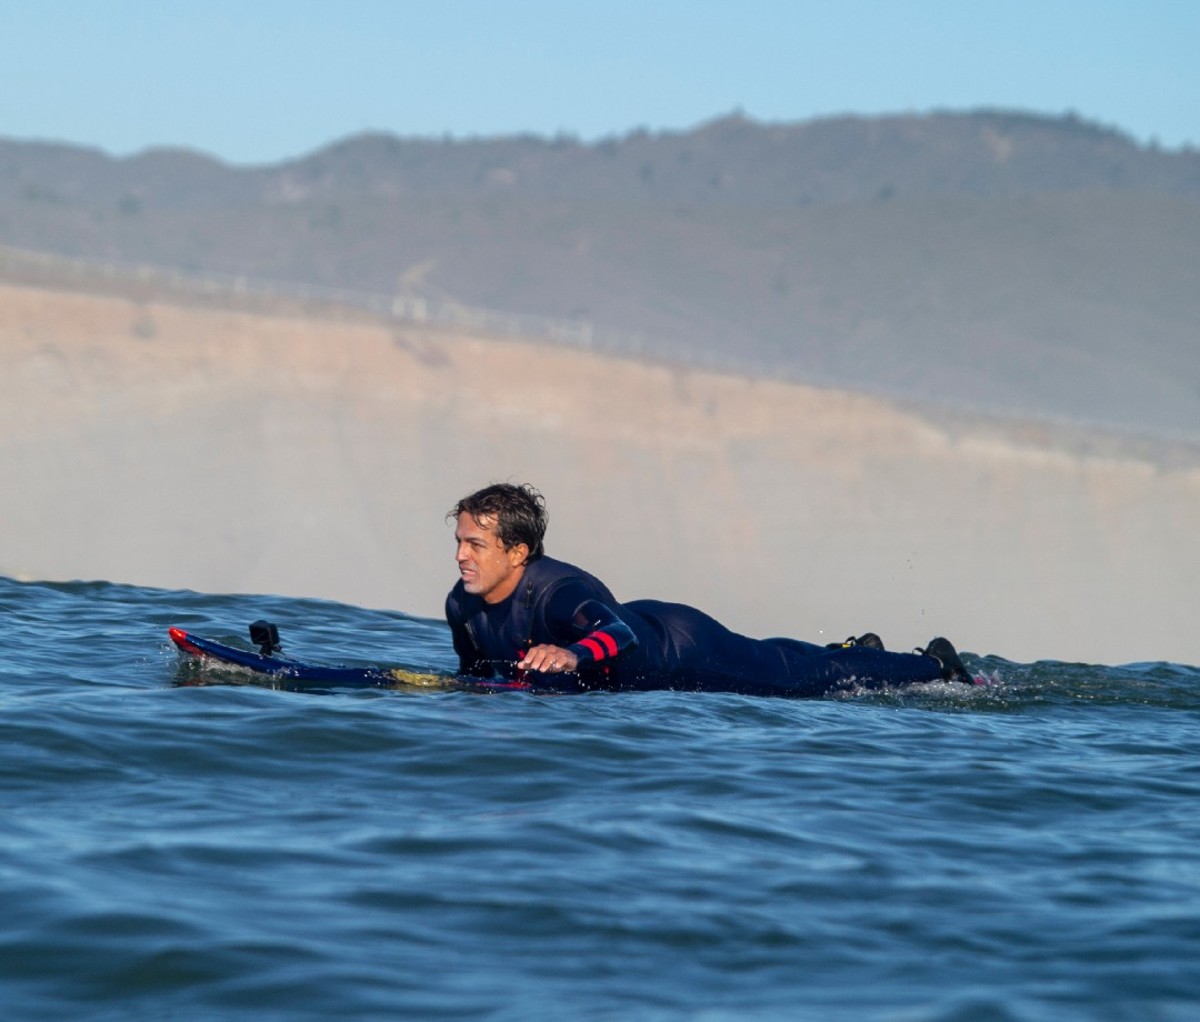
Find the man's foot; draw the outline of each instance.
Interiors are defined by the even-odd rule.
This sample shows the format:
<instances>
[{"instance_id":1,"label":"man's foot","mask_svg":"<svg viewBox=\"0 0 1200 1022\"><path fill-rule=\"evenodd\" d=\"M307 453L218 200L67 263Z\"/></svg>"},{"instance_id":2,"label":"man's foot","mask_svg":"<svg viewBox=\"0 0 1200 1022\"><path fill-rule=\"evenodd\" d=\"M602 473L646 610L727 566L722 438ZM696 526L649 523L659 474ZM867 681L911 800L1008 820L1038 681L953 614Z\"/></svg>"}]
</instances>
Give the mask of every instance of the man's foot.
<instances>
[{"instance_id":1,"label":"man's foot","mask_svg":"<svg viewBox=\"0 0 1200 1022\"><path fill-rule=\"evenodd\" d=\"M877 633L868 632L858 637L850 636L844 642L828 644L826 648L834 649L839 648L849 648L857 646L884 651L884 645Z\"/></svg>"},{"instance_id":2,"label":"man's foot","mask_svg":"<svg viewBox=\"0 0 1200 1022\"><path fill-rule=\"evenodd\" d=\"M941 667L942 677L946 680L974 684L974 680L967 670L953 644L947 639L943 637L934 637L920 653L931 657L937 661Z\"/></svg>"}]
</instances>

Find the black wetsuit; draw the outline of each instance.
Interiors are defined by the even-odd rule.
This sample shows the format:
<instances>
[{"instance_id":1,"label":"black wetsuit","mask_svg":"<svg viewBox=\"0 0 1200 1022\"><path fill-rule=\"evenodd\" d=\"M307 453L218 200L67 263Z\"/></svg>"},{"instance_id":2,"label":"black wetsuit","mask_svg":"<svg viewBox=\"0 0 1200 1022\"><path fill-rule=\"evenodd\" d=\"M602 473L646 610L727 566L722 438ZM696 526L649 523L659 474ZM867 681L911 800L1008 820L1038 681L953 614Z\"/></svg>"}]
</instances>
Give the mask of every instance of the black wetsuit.
<instances>
[{"instance_id":1,"label":"black wetsuit","mask_svg":"<svg viewBox=\"0 0 1200 1022\"><path fill-rule=\"evenodd\" d=\"M462 674L479 677L519 678L557 688L626 690L673 689L800 697L822 696L839 688L869 687L935 680L942 676L941 665L932 656L901 654L860 646L830 648L788 638L756 640L733 632L706 614L686 605L647 600L619 604L603 583L585 571L547 556L528 563L516 592L497 604L486 604L481 597L466 593L461 580L447 596L446 613ZM579 659L578 673L569 675L520 672L515 665L532 645L551 644L570 649Z\"/></svg>"}]
</instances>

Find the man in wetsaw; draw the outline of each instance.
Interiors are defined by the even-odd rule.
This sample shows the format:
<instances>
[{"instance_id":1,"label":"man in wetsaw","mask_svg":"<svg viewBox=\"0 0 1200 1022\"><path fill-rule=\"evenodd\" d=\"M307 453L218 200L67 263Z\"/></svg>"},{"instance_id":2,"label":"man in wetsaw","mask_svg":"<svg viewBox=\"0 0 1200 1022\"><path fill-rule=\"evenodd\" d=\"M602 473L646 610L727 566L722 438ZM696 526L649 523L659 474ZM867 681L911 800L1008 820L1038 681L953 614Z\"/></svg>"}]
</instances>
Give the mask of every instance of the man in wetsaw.
<instances>
[{"instance_id":1,"label":"man in wetsaw","mask_svg":"<svg viewBox=\"0 0 1200 1022\"><path fill-rule=\"evenodd\" d=\"M461 576L446 599L446 615L463 676L506 679L557 690L628 690L671 689L814 698L838 690L938 681L972 681L950 641L937 637L918 653L889 653L873 633L829 647L787 638L753 639L733 632L706 614L686 605L647 600L619 603L604 583L584 570L545 555L543 544L548 519L543 497L530 485L494 484L462 498L446 516L455 522L456 561Z\"/></svg>"}]
</instances>

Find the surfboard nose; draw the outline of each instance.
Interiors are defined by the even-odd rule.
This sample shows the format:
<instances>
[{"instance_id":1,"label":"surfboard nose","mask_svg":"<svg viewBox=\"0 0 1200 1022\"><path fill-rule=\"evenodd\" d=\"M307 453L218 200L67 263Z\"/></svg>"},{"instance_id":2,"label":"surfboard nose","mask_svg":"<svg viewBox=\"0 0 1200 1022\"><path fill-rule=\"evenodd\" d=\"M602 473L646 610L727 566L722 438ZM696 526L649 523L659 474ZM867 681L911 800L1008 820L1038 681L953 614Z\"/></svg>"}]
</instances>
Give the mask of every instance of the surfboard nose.
<instances>
[{"instance_id":1,"label":"surfboard nose","mask_svg":"<svg viewBox=\"0 0 1200 1022\"><path fill-rule=\"evenodd\" d=\"M178 648L186 653L197 656L204 655L192 642L187 632L178 628L170 627L168 631L169 638Z\"/></svg>"}]
</instances>

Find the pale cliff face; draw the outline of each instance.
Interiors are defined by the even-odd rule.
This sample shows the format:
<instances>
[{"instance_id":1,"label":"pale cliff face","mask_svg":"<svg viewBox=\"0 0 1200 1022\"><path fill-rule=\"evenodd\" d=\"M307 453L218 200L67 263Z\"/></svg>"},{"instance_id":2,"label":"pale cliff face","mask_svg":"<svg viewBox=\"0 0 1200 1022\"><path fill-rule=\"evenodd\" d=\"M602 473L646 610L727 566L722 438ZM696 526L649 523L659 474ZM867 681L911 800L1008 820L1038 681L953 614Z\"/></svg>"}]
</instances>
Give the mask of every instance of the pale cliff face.
<instances>
[{"instance_id":1,"label":"pale cliff face","mask_svg":"<svg viewBox=\"0 0 1200 1022\"><path fill-rule=\"evenodd\" d=\"M452 530L442 516L460 495L492 481L529 481L546 493L552 519L546 549L602 575L620 598L655 597L695 603L740 631L829 641L871 629L900 650L945 633L966 650L1024 660L1043 658L1112 662L1155 658L1200 663L1200 641L1191 622L1200 574L1200 467L1186 456L1163 468L1153 457L1093 453L958 417L954 426L862 396L615 360L551 346L381 322L321 320L0 284L0 572L33 578L91 578L210 591L258 591L323 597L436 617L455 575Z\"/></svg>"}]
</instances>

